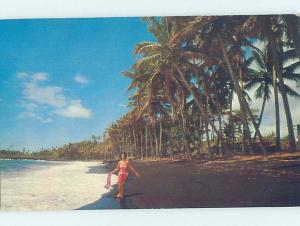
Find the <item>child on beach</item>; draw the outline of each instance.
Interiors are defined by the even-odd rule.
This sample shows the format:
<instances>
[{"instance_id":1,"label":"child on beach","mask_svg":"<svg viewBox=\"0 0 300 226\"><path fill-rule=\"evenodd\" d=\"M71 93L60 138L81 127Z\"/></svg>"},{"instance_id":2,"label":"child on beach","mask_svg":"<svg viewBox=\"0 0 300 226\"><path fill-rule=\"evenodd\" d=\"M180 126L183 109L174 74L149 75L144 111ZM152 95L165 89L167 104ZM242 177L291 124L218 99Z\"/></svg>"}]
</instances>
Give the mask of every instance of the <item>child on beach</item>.
<instances>
[{"instance_id":1,"label":"child on beach","mask_svg":"<svg viewBox=\"0 0 300 226\"><path fill-rule=\"evenodd\" d=\"M121 156L121 160L118 163L117 168L110 172L110 174L117 172L118 171L119 171L118 176L118 191L117 198L123 198L124 196L124 185L127 180L128 176L128 168L137 176L139 177L140 175L139 174L134 168L127 158L127 156L125 152L122 152Z\"/></svg>"}]
</instances>

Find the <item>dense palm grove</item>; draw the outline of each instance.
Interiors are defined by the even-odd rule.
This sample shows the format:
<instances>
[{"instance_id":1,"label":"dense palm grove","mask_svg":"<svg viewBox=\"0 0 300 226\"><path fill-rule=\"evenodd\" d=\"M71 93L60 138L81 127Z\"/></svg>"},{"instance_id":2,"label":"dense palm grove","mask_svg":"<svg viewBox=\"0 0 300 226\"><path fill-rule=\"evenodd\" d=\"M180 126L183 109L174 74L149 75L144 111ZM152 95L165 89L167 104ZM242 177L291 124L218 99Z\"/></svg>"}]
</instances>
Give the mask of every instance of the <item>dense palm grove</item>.
<instances>
[{"instance_id":1,"label":"dense palm grove","mask_svg":"<svg viewBox=\"0 0 300 226\"><path fill-rule=\"evenodd\" d=\"M122 151L126 151L132 156L143 159L148 157L157 158L167 155L172 156L176 153L184 153L186 158L190 159L193 154L199 155L207 153L210 157L215 154L222 155L238 152L251 154L256 153L267 154L268 150L280 150L284 147L290 151L296 151L296 142L293 123L288 98L290 96L298 98L299 93L291 88L290 84L299 82L300 78L299 70L300 60L299 17L292 15L272 15L268 16L232 16L210 17L175 17L145 18L149 31L156 37L156 42L143 42L136 45L134 52L138 59L129 71L122 72L125 76L131 79L129 103L130 111L107 129L102 144L103 152L109 158L114 158ZM263 137L260 131L265 105L272 94L275 100L274 109L276 113L276 134ZM247 93L255 89L255 98L263 98L261 109L250 109L251 101ZM280 120L285 120L288 128L288 136L283 145L280 132ZM279 98L282 98L285 115L279 115ZM233 99L236 95L240 108L233 111ZM257 43L262 43L258 48Z\"/></svg>"},{"instance_id":2,"label":"dense palm grove","mask_svg":"<svg viewBox=\"0 0 300 226\"><path fill-rule=\"evenodd\" d=\"M215 155L225 155L238 153L249 154L257 153L266 155L269 151L279 151L284 149L290 151L296 151L297 147L293 121L289 104L289 97L300 98L299 93L292 87L298 87L300 79L300 60L299 17L292 15L270 15L263 16L158 17L142 18L147 24L149 30L156 38L156 42L146 42L138 43L134 50L137 60L128 71L124 71L123 75L131 79L131 84L128 89L129 97L128 106L130 110L117 121L111 124L101 139L95 139L75 144L70 144L51 150L55 154L55 158L96 159L94 158L111 159L117 158L120 152L125 151L131 157L143 159L148 158L158 159L165 156L172 157L177 154L184 154L185 158L190 159L194 156L207 155L211 157ZM275 133L263 136L260 130L266 104L271 97L275 100L274 109L276 117L274 129ZM280 124L282 120L286 121L288 136L282 139ZM262 99L262 105L260 109L252 109L250 104L258 99ZM233 109L233 101L235 97L239 104L239 109ZM284 108L285 115L279 115L279 108ZM250 98L249 92L255 92L255 97ZM280 97L284 106L278 106Z\"/></svg>"}]
</instances>

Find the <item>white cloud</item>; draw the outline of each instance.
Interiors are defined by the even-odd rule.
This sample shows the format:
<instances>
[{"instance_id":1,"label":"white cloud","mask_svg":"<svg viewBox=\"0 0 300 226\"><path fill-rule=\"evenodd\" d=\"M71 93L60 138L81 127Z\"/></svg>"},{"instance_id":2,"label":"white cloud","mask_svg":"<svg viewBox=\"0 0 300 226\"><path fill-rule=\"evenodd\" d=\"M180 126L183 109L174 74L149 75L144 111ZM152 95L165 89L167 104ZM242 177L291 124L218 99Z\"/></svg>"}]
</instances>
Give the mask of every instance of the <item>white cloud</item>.
<instances>
[{"instance_id":1,"label":"white cloud","mask_svg":"<svg viewBox=\"0 0 300 226\"><path fill-rule=\"evenodd\" d=\"M28 77L30 75L28 73L24 72L17 72L16 77L19 79L24 79Z\"/></svg>"},{"instance_id":2,"label":"white cloud","mask_svg":"<svg viewBox=\"0 0 300 226\"><path fill-rule=\"evenodd\" d=\"M44 123L49 123L53 121L52 118L48 117L49 118L41 119L40 120Z\"/></svg>"},{"instance_id":3,"label":"white cloud","mask_svg":"<svg viewBox=\"0 0 300 226\"><path fill-rule=\"evenodd\" d=\"M74 78L75 81L81 84L88 84L89 82L85 76L81 75L76 75Z\"/></svg>"},{"instance_id":4,"label":"white cloud","mask_svg":"<svg viewBox=\"0 0 300 226\"><path fill-rule=\"evenodd\" d=\"M63 93L63 89L61 87L53 86L39 86L41 85L34 83L36 82L30 82L25 84L25 89L23 90L24 98L28 100L32 101L38 104L43 104L52 106L57 107L61 107L66 105L66 98Z\"/></svg>"},{"instance_id":5,"label":"white cloud","mask_svg":"<svg viewBox=\"0 0 300 226\"><path fill-rule=\"evenodd\" d=\"M43 117L36 113L37 112L28 111L24 111L26 112L22 112L19 116L19 118L34 118L38 120L43 123L49 123L53 121L52 118L48 117Z\"/></svg>"},{"instance_id":6,"label":"white cloud","mask_svg":"<svg viewBox=\"0 0 300 226\"><path fill-rule=\"evenodd\" d=\"M63 117L74 118L90 118L91 114L91 110L83 107L79 99L75 100L71 100L65 95L62 87L44 84L46 83L44 82L49 80L48 74L44 72L31 74L21 72L17 73L17 78L24 80L23 85L23 102L21 106L25 111L18 116L21 118L29 117L34 118L44 123L48 123L52 121L53 114L55 114ZM82 80L83 82L88 80ZM47 110L45 113L45 108Z\"/></svg>"},{"instance_id":7,"label":"white cloud","mask_svg":"<svg viewBox=\"0 0 300 226\"><path fill-rule=\"evenodd\" d=\"M118 106L123 108L127 108L127 105L122 103L119 103Z\"/></svg>"},{"instance_id":8,"label":"white cloud","mask_svg":"<svg viewBox=\"0 0 300 226\"><path fill-rule=\"evenodd\" d=\"M31 101L24 107L26 108L35 106L35 108L37 104L51 105L49 106L61 107L66 105L66 98L63 93L63 89L62 88L57 86L41 85L41 82L47 81L48 79L48 74L44 72L41 72L30 74L23 72L18 72L17 77L24 80L25 78L23 93L23 98L28 101Z\"/></svg>"},{"instance_id":9,"label":"white cloud","mask_svg":"<svg viewBox=\"0 0 300 226\"><path fill-rule=\"evenodd\" d=\"M56 110L56 114L66 117L73 118L90 118L91 116L91 110L88 109L83 107L80 100L72 100L69 105L65 108Z\"/></svg>"},{"instance_id":10,"label":"white cloud","mask_svg":"<svg viewBox=\"0 0 300 226\"><path fill-rule=\"evenodd\" d=\"M48 80L48 74L44 72L38 72L40 73L36 73L32 75L32 80L35 82L40 81L44 81Z\"/></svg>"},{"instance_id":11,"label":"white cloud","mask_svg":"<svg viewBox=\"0 0 300 226\"><path fill-rule=\"evenodd\" d=\"M32 103L26 103L22 104L22 107L27 110L30 111L34 110L39 106L37 104L30 102Z\"/></svg>"},{"instance_id":12,"label":"white cloud","mask_svg":"<svg viewBox=\"0 0 300 226\"><path fill-rule=\"evenodd\" d=\"M48 80L48 73L44 72L39 72L32 74L25 72L17 72L16 75L17 78L20 79L24 80L26 79L31 81L32 82L44 81Z\"/></svg>"}]
</instances>

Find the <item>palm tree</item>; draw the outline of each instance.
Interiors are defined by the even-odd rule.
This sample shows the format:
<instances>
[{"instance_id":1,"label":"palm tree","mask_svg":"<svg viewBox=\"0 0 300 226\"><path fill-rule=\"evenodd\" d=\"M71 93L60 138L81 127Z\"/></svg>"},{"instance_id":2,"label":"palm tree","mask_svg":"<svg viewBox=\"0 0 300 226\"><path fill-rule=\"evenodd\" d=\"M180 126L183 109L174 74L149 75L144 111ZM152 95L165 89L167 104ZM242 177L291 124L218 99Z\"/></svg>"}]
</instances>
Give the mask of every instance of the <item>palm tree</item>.
<instances>
[{"instance_id":1,"label":"palm tree","mask_svg":"<svg viewBox=\"0 0 300 226\"><path fill-rule=\"evenodd\" d=\"M282 95L289 131L291 151L293 147L293 135L290 130L292 125L287 96L300 96L297 92L285 84L284 80L299 80L297 70L299 66L299 47L297 42L299 35L295 32L294 17L285 16L262 16L196 17L175 17L145 18L149 30L156 38L156 42L146 42L138 43L134 51L138 58L131 70L122 73L131 79L129 103L129 112L111 126L103 142L104 146L104 152L110 153L112 157L122 149L126 149L131 156L143 158L150 156L158 159L163 149L170 149L172 154L178 149L184 150L187 158L191 158L190 144L198 143L198 152L201 147L202 136L206 133L208 148L211 155L211 146L215 145L215 139L210 140L210 136L217 135L217 144L222 156L224 149L224 136L234 144L237 135L243 138L243 148L252 146L252 141L250 125L254 125L255 133L254 138L258 137L261 151L265 154L264 144L260 130L266 104L274 88L274 97L278 103L278 93ZM255 111L249 107L251 103L247 97L246 90L251 90L256 87L255 98L263 98L259 116L255 117ZM239 115L232 110L234 93L237 94L240 110ZM260 39L268 44L266 49L256 49L252 43ZM277 138L280 142L279 113L279 105L276 104ZM254 68L250 66L254 61L259 66ZM233 128L228 125L234 123Z\"/></svg>"},{"instance_id":2,"label":"palm tree","mask_svg":"<svg viewBox=\"0 0 300 226\"><path fill-rule=\"evenodd\" d=\"M269 44L275 73L278 80L278 87L281 92L286 118L288 130L289 144L289 151L296 151L296 144L294 132L292 119L290 109L288 98L282 73L282 68L283 66L281 62L282 44L282 40L287 31L281 22L281 17L279 16L269 15L271 16L251 16L245 21L243 30L245 35L251 35L262 40L266 40Z\"/></svg>"},{"instance_id":3,"label":"palm tree","mask_svg":"<svg viewBox=\"0 0 300 226\"><path fill-rule=\"evenodd\" d=\"M283 23L284 23L287 30L286 35L287 35L289 40L292 40L293 47L294 47L297 53L299 59L300 57L300 18L298 15L282 15Z\"/></svg>"},{"instance_id":4,"label":"palm tree","mask_svg":"<svg viewBox=\"0 0 300 226\"><path fill-rule=\"evenodd\" d=\"M214 46L215 52L219 50L218 55L222 55L224 63L227 67L230 77L234 89L237 94L239 102L244 113L244 119L246 118L246 114L250 116L253 125L258 135L260 142L260 147L263 153L266 153L265 149L263 145L263 140L260 132L254 117L246 100L242 90L239 83L233 67L230 61L230 58L228 53L228 49L234 41L234 35L237 34L236 28L242 24L248 18L245 16L229 16L223 17L217 16L219 17L195 17L183 30L181 34L175 37L180 40L186 36L189 38L191 33L198 36L199 44L200 48L208 48L204 46Z\"/></svg>"},{"instance_id":5,"label":"palm tree","mask_svg":"<svg viewBox=\"0 0 300 226\"><path fill-rule=\"evenodd\" d=\"M275 105L276 119L276 145L279 150L280 148L280 130L279 111L278 98L277 85L272 82L277 81L271 77L274 75L267 48L261 50L257 48L252 48L252 56L247 59L247 76L246 80L245 89L250 90L256 87L255 96L257 98L263 98L263 100L259 118L258 123L258 127L260 127L262 120L265 107L266 101L270 99L271 91L271 86L274 86ZM257 133L255 133L254 140L256 137Z\"/></svg>"},{"instance_id":6,"label":"palm tree","mask_svg":"<svg viewBox=\"0 0 300 226\"><path fill-rule=\"evenodd\" d=\"M273 65L270 52L270 47L267 42L262 49L256 48L252 50L252 56L248 60L249 67L247 72L248 76L246 86L245 84L246 89L251 89L254 87L258 86L255 94L256 98L263 98L262 106L258 124L260 127L262 119L266 102L266 101L270 99L271 92L271 88L273 85L274 93L275 104L276 126L276 145L278 150L280 150L280 122L279 109L278 92L278 88L276 73L275 68ZM282 74L285 80L296 81L300 79L300 74L296 73L294 69L296 65L300 66L299 60L292 64L288 64L284 66L282 70ZM283 52L282 57L282 61L288 62L290 59L294 59L295 53L295 49L290 49ZM299 97L299 94L289 86L285 84L284 88L287 94L293 97ZM255 64L255 67L251 67L251 64ZM254 137L257 135L255 133Z\"/></svg>"},{"instance_id":7,"label":"palm tree","mask_svg":"<svg viewBox=\"0 0 300 226\"><path fill-rule=\"evenodd\" d=\"M209 123L216 134L222 139L215 125L210 120L203 106L204 106L203 101L199 99L194 86L190 82L190 76L186 73L191 65L189 60L198 57L202 54L189 50L182 49L180 44L174 44L173 40L175 32L175 28L170 25L167 18L163 18L160 22L152 18L148 18L148 22L150 27L150 30L157 34L157 30L161 29L164 33L160 33L157 37L158 43L146 42L138 44L135 53L144 55L135 66L139 69L145 65L152 66L152 71L156 73L152 73L152 81L158 78L158 76L165 81L169 81L174 86L173 90L180 90L178 91L187 90L191 94L200 110L201 114ZM174 95L178 102L180 102L179 98L180 94ZM167 85L167 91L169 86ZM173 104L172 100L171 104Z\"/></svg>"}]
</instances>

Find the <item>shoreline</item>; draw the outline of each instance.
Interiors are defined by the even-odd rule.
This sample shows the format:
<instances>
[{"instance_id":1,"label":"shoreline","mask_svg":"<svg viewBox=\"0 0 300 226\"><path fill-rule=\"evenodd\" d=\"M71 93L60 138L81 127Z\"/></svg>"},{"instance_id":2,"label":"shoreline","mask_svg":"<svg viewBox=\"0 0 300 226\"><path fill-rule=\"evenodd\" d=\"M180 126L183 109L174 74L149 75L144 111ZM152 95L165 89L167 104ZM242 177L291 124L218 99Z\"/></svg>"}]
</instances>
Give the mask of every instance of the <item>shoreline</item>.
<instances>
[{"instance_id":1,"label":"shoreline","mask_svg":"<svg viewBox=\"0 0 300 226\"><path fill-rule=\"evenodd\" d=\"M220 158L212 160L204 159L194 159L190 161L178 158L173 160L163 159L159 161L149 160L130 160L142 177L136 177L130 172L128 181L125 186L125 198L121 200L115 197L117 190L116 175L112 179L112 187L108 190L104 189L107 173L116 167L116 160L100 164L99 161L66 161L66 164L58 165L53 176L61 176L67 186L72 186L76 189L78 182L84 185L84 189L78 190L80 196L85 195L93 197L94 201L85 202L71 209L76 210L126 209L173 208L212 208L235 207L269 207L300 206L300 152L295 153L282 153L265 156L258 155L250 156L234 156L227 158ZM51 176L51 170L46 170L41 174ZM59 199L55 208L50 210L64 210L58 207ZM36 182L41 177L34 174ZM29 185L33 190L38 187ZM89 178L90 182L82 178ZM62 175L61 171L63 171L66 175ZM76 200L79 196L73 196ZM55 200L49 199L53 203ZM60 191L58 195L62 195Z\"/></svg>"},{"instance_id":2,"label":"shoreline","mask_svg":"<svg viewBox=\"0 0 300 226\"><path fill-rule=\"evenodd\" d=\"M83 206L75 210L100 210L121 209L138 209L138 207L134 205L132 201L128 198L128 194L125 194L125 198L122 199L116 198L117 190L117 183L111 185L111 189L99 199L92 203ZM107 163L105 163L104 169L105 169L107 173L115 168L117 161L111 161ZM130 187L131 176L130 176L126 185L125 186L125 190Z\"/></svg>"},{"instance_id":3,"label":"shoreline","mask_svg":"<svg viewBox=\"0 0 300 226\"><path fill-rule=\"evenodd\" d=\"M1 211L45 211L72 210L77 209L90 203L104 196L107 192L104 188L106 176L105 166L101 165L97 162L77 162L66 162L62 164L40 168L31 169L25 172L13 172L13 176L2 178L1 185L1 203L2 201ZM112 183L113 185L115 182L115 177Z\"/></svg>"},{"instance_id":4,"label":"shoreline","mask_svg":"<svg viewBox=\"0 0 300 226\"><path fill-rule=\"evenodd\" d=\"M120 204L117 198L114 198L114 197L117 192L117 184L115 183L116 184L111 184L111 188L105 193L97 200L93 202L82 206L74 210L93 210L112 209L120 209ZM109 172L111 167L111 163L104 163L103 165L103 169L105 172L105 176L107 176L108 172ZM106 182L106 177L105 179L105 184Z\"/></svg>"}]
</instances>

